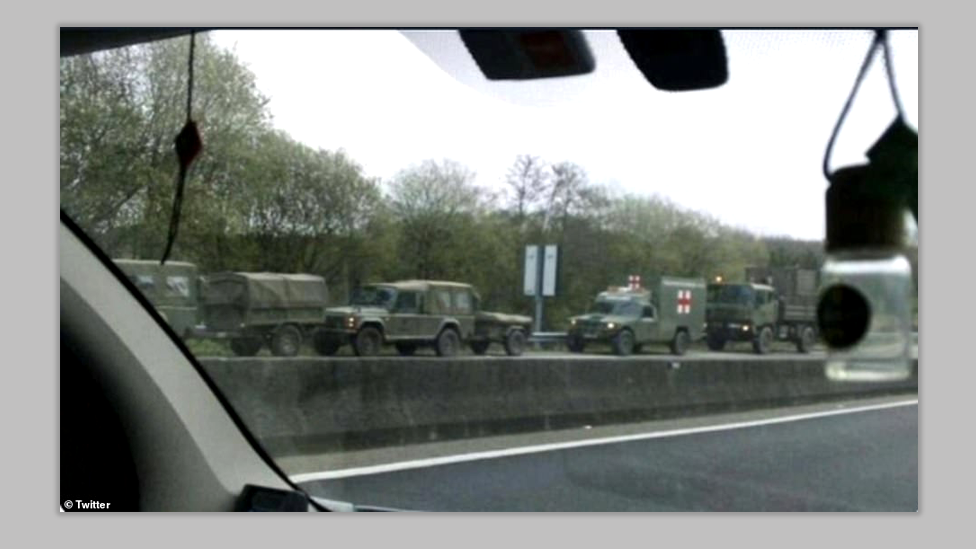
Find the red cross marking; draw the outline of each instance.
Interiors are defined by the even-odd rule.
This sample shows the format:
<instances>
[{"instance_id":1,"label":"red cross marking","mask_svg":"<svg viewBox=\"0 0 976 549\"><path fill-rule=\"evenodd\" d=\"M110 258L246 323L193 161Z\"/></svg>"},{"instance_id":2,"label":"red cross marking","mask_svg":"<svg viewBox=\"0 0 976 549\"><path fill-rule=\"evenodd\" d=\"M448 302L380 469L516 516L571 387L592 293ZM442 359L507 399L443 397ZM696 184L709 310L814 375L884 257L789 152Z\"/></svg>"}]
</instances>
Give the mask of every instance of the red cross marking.
<instances>
[{"instance_id":1,"label":"red cross marking","mask_svg":"<svg viewBox=\"0 0 976 549\"><path fill-rule=\"evenodd\" d=\"M686 314L690 313L692 302L691 292L687 290L679 290L677 294L677 312L680 314Z\"/></svg>"}]
</instances>

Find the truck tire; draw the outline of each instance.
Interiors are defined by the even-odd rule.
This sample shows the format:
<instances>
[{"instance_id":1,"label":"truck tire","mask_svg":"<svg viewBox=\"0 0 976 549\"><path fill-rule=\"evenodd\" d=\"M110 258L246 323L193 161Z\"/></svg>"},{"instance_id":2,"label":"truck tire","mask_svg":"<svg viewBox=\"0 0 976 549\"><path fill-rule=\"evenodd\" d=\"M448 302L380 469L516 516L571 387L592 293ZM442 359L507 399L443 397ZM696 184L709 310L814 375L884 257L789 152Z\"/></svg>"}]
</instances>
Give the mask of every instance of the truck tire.
<instances>
[{"instance_id":1,"label":"truck tire","mask_svg":"<svg viewBox=\"0 0 976 549\"><path fill-rule=\"evenodd\" d=\"M725 348L726 342L727 342L725 338L719 335L709 335L706 339L706 343L709 350L717 352L721 351Z\"/></svg>"},{"instance_id":2,"label":"truck tire","mask_svg":"<svg viewBox=\"0 0 976 549\"><path fill-rule=\"evenodd\" d=\"M383 341L382 334L375 326L365 326L359 330L355 336L353 342L353 347L354 351L357 356L374 356L380 353Z\"/></svg>"},{"instance_id":3,"label":"truck tire","mask_svg":"<svg viewBox=\"0 0 976 549\"><path fill-rule=\"evenodd\" d=\"M312 345L316 352L323 356L334 356L341 346L341 342L333 336L321 330L317 330L313 335L312 340Z\"/></svg>"},{"instance_id":4,"label":"truck tire","mask_svg":"<svg viewBox=\"0 0 976 549\"><path fill-rule=\"evenodd\" d=\"M413 356L417 349L417 344L413 343L398 343L394 345L400 356Z\"/></svg>"},{"instance_id":5,"label":"truck tire","mask_svg":"<svg viewBox=\"0 0 976 549\"><path fill-rule=\"evenodd\" d=\"M519 356L524 352L526 341L525 333L519 329L508 331L504 343L504 347L507 355L512 356Z\"/></svg>"},{"instance_id":6,"label":"truck tire","mask_svg":"<svg viewBox=\"0 0 976 549\"><path fill-rule=\"evenodd\" d=\"M456 330L449 327L442 330L435 342L435 350L437 355L443 357L452 357L457 355L460 345L460 339Z\"/></svg>"},{"instance_id":7,"label":"truck tire","mask_svg":"<svg viewBox=\"0 0 976 549\"><path fill-rule=\"evenodd\" d=\"M799 329L799 334L796 341L797 349L800 352L805 354L811 352L816 342L816 334L814 328L811 326L804 326Z\"/></svg>"},{"instance_id":8,"label":"truck tire","mask_svg":"<svg viewBox=\"0 0 976 549\"><path fill-rule=\"evenodd\" d=\"M611 343L615 354L619 356L627 356L633 353L635 343L633 334L630 330L624 329L617 333L613 338Z\"/></svg>"},{"instance_id":9,"label":"truck tire","mask_svg":"<svg viewBox=\"0 0 976 549\"><path fill-rule=\"evenodd\" d=\"M581 337L575 336L569 336L566 341L566 346L569 351L573 353L582 353L585 349L585 343Z\"/></svg>"},{"instance_id":10,"label":"truck tire","mask_svg":"<svg viewBox=\"0 0 976 549\"><path fill-rule=\"evenodd\" d=\"M772 344L774 335L771 327L765 326L759 330L753 341L753 348L756 353L761 355L766 354L770 351L771 344Z\"/></svg>"},{"instance_id":11,"label":"truck tire","mask_svg":"<svg viewBox=\"0 0 976 549\"><path fill-rule=\"evenodd\" d=\"M230 348L235 355L244 357L255 356L260 350L263 345L261 338L255 337L243 337L241 338L235 338L230 340Z\"/></svg>"},{"instance_id":12,"label":"truck tire","mask_svg":"<svg viewBox=\"0 0 976 549\"><path fill-rule=\"evenodd\" d=\"M670 343L670 350L675 355L681 356L686 353L690 342L687 331L683 330L678 330Z\"/></svg>"},{"instance_id":13,"label":"truck tire","mask_svg":"<svg viewBox=\"0 0 976 549\"><path fill-rule=\"evenodd\" d=\"M490 345L490 341L471 341L470 346L471 350L477 355L485 355Z\"/></svg>"},{"instance_id":14,"label":"truck tire","mask_svg":"<svg viewBox=\"0 0 976 549\"><path fill-rule=\"evenodd\" d=\"M299 353L302 342L302 333L297 327L290 325L284 325L278 327L273 333L271 341L271 351L274 356L289 357L295 356Z\"/></svg>"}]
</instances>

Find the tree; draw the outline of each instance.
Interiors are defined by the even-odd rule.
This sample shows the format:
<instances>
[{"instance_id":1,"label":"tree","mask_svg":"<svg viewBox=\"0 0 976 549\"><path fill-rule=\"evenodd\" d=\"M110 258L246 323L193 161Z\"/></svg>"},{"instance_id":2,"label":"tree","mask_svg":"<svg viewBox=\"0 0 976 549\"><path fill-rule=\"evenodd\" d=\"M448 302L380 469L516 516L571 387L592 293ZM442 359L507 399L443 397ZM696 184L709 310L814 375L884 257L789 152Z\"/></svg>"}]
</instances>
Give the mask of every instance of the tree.
<instances>
[{"instance_id":1,"label":"tree","mask_svg":"<svg viewBox=\"0 0 976 549\"><path fill-rule=\"evenodd\" d=\"M525 218L536 205L538 200L545 195L550 183L551 175L545 163L539 158L529 155L520 155L509 169L506 178L506 184L509 188L510 198L510 205L514 212L519 223L524 223Z\"/></svg>"},{"instance_id":2,"label":"tree","mask_svg":"<svg viewBox=\"0 0 976 549\"><path fill-rule=\"evenodd\" d=\"M397 253L401 260L401 272L407 276L423 278L447 277L457 270L459 262L457 257L471 233L471 224L482 206L479 189L473 185L474 173L454 161L446 160L439 162L428 160L397 173L390 186L390 205L398 233Z\"/></svg>"},{"instance_id":3,"label":"tree","mask_svg":"<svg viewBox=\"0 0 976 549\"><path fill-rule=\"evenodd\" d=\"M152 257L161 254L169 219L177 169L173 141L186 119L188 40L181 38L64 59L60 63L61 184L61 206L110 253ZM235 212L234 197L238 196L243 177L240 151L270 128L270 117L265 107L267 100L256 89L253 75L232 54L217 47L206 34L197 35L193 111L204 141L204 149L190 172L187 185L187 200L206 201L210 219L223 221L222 213Z\"/></svg>"}]
</instances>

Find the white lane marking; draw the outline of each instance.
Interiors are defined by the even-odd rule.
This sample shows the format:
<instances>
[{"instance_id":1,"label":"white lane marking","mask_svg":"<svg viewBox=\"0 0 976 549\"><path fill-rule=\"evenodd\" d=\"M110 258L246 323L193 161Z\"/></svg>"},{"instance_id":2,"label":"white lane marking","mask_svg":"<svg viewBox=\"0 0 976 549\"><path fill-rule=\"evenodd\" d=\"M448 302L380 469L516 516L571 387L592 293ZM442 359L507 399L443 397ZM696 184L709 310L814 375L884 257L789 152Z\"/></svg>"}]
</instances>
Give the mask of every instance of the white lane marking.
<instances>
[{"instance_id":1,"label":"white lane marking","mask_svg":"<svg viewBox=\"0 0 976 549\"><path fill-rule=\"evenodd\" d=\"M289 477L293 482L300 483L367 475L430 467L465 462L583 447L695 434L739 429L863 412L918 405L918 398L897 402L846 408L756 420L644 433L566 442L516 447L498 450L453 455L329 471L298 474Z\"/></svg>"}]
</instances>

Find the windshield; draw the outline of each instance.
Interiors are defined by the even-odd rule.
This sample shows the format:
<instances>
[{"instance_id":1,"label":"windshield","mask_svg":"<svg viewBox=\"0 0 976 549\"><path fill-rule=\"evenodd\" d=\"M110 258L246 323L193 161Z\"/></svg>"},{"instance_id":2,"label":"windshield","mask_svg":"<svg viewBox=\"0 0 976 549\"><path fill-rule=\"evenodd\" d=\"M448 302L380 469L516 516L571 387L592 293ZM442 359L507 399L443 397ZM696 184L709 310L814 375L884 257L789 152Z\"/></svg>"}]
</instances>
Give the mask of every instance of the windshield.
<instances>
[{"instance_id":1,"label":"windshield","mask_svg":"<svg viewBox=\"0 0 976 549\"><path fill-rule=\"evenodd\" d=\"M640 317L642 313L643 309L641 304L628 300L607 300L605 301L596 301L593 306L590 312L600 314L608 315Z\"/></svg>"},{"instance_id":2,"label":"windshield","mask_svg":"<svg viewBox=\"0 0 976 549\"><path fill-rule=\"evenodd\" d=\"M909 444L916 435L911 416L863 416L860 423L803 432L803 421L774 423L800 406L855 407L860 400L918 393L910 378L885 387L826 382L829 354L820 331L815 290L826 262L824 150L874 35L867 30L722 30L730 79L719 87L677 93L654 87L612 29L581 31L596 66L590 74L532 80L489 80L457 30L270 30L243 29L200 32L194 37L192 94L188 94L190 35L60 58L60 207L111 258L158 263L167 249L175 210L179 228L168 259L187 268L173 276L132 277L273 459L303 489L320 497L369 505L438 510L548 510L902 508L840 487L852 448L886 450L886 443L860 444L857 432L900 434L895 444ZM834 168L866 163L866 152L896 116L881 57L876 58L851 108L829 162ZM891 32L891 61L907 125L918 129L918 32ZM173 143L190 117L203 141L177 200L180 169ZM768 307L705 314L708 304L754 305L751 268L779 277ZM653 321L579 323L585 312L644 318L640 302L596 299L615 292L654 296ZM909 226L912 289L891 299L910 309L917 330L917 226ZM914 365L917 386L917 344L898 332L877 347ZM696 427L770 421L766 438L741 439L754 431L707 433ZM621 437L671 432L690 434L671 447L653 437L625 449ZM559 31L517 40L535 53L559 46ZM785 294L795 280L815 288L802 296ZM327 314L328 309L361 306L363 315ZM855 460L897 466L899 461L871 455ZM914 486L913 482L879 482L894 489ZM890 296L903 287L890 284L877 292ZM916 453L898 474L911 474Z\"/></svg>"},{"instance_id":3,"label":"windshield","mask_svg":"<svg viewBox=\"0 0 976 549\"><path fill-rule=\"evenodd\" d=\"M752 287L743 285L722 285L720 286L713 286L709 291L709 301L714 303L736 305L753 305L755 293Z\"/></svg>"},{"instance_id":4,"label":"windshield","mask_svg":"<svg viewBox=\"0 0 976 549\"><path fill-rule=\"evenodd\" d=\"M395 289L389 287L377 286L367 287L358 289L354 292L349 305L358 306L366 306L390 309L396 298L397 293Z\"/></svg>"}]
</instances>

